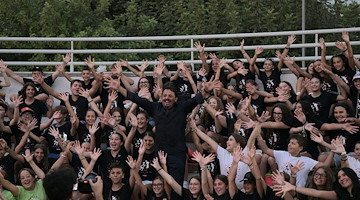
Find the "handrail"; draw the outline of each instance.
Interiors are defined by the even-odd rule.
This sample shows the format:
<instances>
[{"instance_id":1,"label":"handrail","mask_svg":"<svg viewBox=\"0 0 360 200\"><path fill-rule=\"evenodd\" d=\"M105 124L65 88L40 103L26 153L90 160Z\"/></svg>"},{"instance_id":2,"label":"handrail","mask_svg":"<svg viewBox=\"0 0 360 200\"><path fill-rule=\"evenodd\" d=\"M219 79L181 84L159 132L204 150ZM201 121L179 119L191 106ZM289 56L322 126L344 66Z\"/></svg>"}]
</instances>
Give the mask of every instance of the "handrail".
<instances>
[{"instance_id":1,"label":"handrail","mask_svg":"<svg viewBox=\"0 0 360 200\"><path fill-rule=\"evenodd\" d=\"M319 34L334 33L339 33L343 31L352 32L360 32L360 27L355 27L353 28L321 29L315 30L293 31L271 32L248 33L230 34L191 35L173 36L157 36L135 37L82 37L84 38L70 37L65 38L63 37L0 37L0 41L22 41L45 42L43 41L59 42L63 41L70 42L69 49L0 49L0 53L7 54L15 53L30 54L42 53L51 54L60 54L71 53L70 72L74 72L74 65L86 65L82 62L73 62L73 54L92 54L115 53L156 53L179 52L190 52L189 60L183 60L187 63L194 64L200 64L201 60L194 60L194 52L197 51L193 48L194 40L207 39L236 38L264 37L275 36L285 36L293 34L298 35L305 35L314 34L316 40L311 43L295 44L291 46L292 49L301 48L315 48L314 56L302 56L296 57L295 61L311 61L319 58L318 53L318 49L319 45L317 41ZM190 40L190 44L188 48L164 48L142 49L74 49L74 42L89 41L140 41L142 40ZM7 65L45 66L58 64L61 62L18 61L5 61ZM283 49L285 44L274 44L270 45L260 45L244 46L244 50L254 50L257 46L261 46L265 49ZM222 47L205 47L205 51L239 51L239 46L224 46ZM95 65L110 65L116 61L104 61L102 62L96 62ZM167 61L166 64L175 65L180 60L173 60L171 61ZM129 61L130 65L141 64L142 61ZM351 45L360 45L360 41L351 41ZM335 46L334 42L329 42L325 45L329 47ZM158 63L155 61L149 61L149 64L154 65ZM232 62L235 58L228 58L226 62ZM260 58L256 61L262 62L265 58ZM360 57L357 53L354 57ZM331 56L327 56L327 60L331 58ZM303 62L303 68L305 63ZM245 58L243 61L246 62Z\"/></svg>"}]
</instances>

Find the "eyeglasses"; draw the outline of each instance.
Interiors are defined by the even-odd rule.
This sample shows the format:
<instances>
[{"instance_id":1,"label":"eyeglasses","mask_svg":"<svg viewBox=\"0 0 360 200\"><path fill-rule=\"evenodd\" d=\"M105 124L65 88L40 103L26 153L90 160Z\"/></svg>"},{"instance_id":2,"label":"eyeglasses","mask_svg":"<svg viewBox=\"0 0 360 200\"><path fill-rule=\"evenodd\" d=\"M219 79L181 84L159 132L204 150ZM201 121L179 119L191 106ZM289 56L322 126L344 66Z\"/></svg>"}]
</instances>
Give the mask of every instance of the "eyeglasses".
<instances>
[{"instance_id":1,"label":"eyeglasses","mask_svg":"<svg viewBox=\"0 0 360 200\"><path fill-rule=\"evenodd\" d=\"M274 112L273 111L273 115L282 115L284 113Z\"/></svg>"},{"instance_id":2,"label":"eyeglasses","mask_svg":"<svg viewBox=\"0 0 360 200\"><path fill-rule=\"evenodd\" d=\"M325 173L321 173L315 172L314 176L326 177L327 175Z\"/></svg>"},{"instance_id":3,"label":"eyeglasses","mask_svg":"<svg viewBox=\"0 0 360 200\"><path fill-rule=\"evenodd\" d=\"M157 183L159 184L153 184L154 187L159 187L163 185L162 183Z\"/></svg>"}]
</instances>

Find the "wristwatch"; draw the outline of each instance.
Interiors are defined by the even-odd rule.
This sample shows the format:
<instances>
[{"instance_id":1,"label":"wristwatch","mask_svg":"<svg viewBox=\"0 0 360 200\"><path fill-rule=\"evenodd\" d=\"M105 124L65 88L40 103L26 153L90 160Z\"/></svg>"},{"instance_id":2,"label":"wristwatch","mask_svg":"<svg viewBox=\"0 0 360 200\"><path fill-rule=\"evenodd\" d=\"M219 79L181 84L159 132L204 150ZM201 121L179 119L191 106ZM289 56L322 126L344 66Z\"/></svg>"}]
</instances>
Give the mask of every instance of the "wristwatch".
<instances>
[{"instance_id":1,"label":"wristwatch","mask_svg":"<svg viewBox=\"0 0 360 200\"><path fill-rule=\"evenodd\" d=\"M346 151L342 152L341 151L341 156L346 156L346 154L347 156Z\"/></svg>"}]
</instances>

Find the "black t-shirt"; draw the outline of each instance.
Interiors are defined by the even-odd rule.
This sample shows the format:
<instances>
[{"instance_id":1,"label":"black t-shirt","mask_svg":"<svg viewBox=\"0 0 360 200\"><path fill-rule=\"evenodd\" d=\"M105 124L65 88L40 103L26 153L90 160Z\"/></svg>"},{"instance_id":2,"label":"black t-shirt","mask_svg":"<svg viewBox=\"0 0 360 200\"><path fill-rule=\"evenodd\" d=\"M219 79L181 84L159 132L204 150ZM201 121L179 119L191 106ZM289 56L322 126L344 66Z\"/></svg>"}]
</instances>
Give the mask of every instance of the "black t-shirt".
<instances>
[{"instance_id":1,"label":"black t-shirt","mask_svg":"<svg viewBox=\"0 0 360 200\"><path fill-rule=\"evenodd\" d=\"M128 180L130 176L130 169L126 162L128 154L128 153L124 147L122 146L120 150L116 156L114 158L111 154L111 150L104 150L96 163L99 168L99 170L102 175L103 181L104 179L104 184L111 185L111 181L109 177L109 172L110 168L109 168L112 163L119 163L124 166L125 172L125 178L122 180Z\"/></svg>"},{"instance_id":2,"label":"black t-shirt","mask_svg":"<svg viewBox=\"0 0 360 200\"><path fill-rule=\"evenodd\" d=\"M4 157L0 159L0 168L2 169L6 172L8 179L11 183L15 184L14 176L15 174L14 169L14 165L16 161L17 160L13 159L10 155L4 155Z\"/></svg>"},{"instance_id":3,"label":"black t-shirt","mask_svg":"<svg viewBox=\"0 0 360 200\"><path fill-rule=\"evenodd\" d=\"M360 119L360 98L359 94L360 94L358 90L357 90L355 86L351 85L353 86L350 86L350 94L348 95L349 99L353 102L352 103L355 113L355 118Z\"/></svg>"},{"instance_id":4,"label":"black t-shirt","mask_svg":"<svg viewBox=\"0 0 360 200\"><path fill-rule=\"evenodd\" d=\"M346 84L350 86L353 85L352 79L356 72L349 67L344 67L346 68L342 71L339 71L334 68L331 70L340 77Z\"/></svg>"},{"instance_id":5,"label":"black t-shirt","mask_svg":"<svg viewBox=\"0 0 360 200\"><path fill-rule=\"evenodd\" d=\"M184 188L182 188L182 193L181 197L182 196L184 200L199 200L197 199L201 200L205 200L205 197L201 194L202 195L198 198L199 197L194 198L191 194L188 189Z\"/></svg>"},{"instance_id":6,"label":"black t-shirt","mask_svg":"<svg viewBox=\"0 0 360 200\"><path fill-rule=\"evenodd\" d=\"M233 198L231 198L229 192L227 191L223 194L219 196L214 190L212 195L211 195L214 199L215 200L235 200L240 199L239 190L237 194L236 192Z\"/></svg>"},{"instance_id":7,"label":"black t-shirt","mask_svg":"<svg viewBox=\"0 0 360 200\"><path fill-rule=\"evenodd\" d=\"M266 103L265 105L264 100L265 98L266 97L258 95L260 96L256 99L253 99L251 96L251 106L252 106L254 110L257 115L261 116L263 111L267 110L266 109Z\"/></svg>"},{"instance_id":8,"label":"black t-shirt","mask_svg":"<svg viewBox=\"0 0 360 200\"><path fill-rule=\"evenodd\" d=\"M243 192L239 190L239 194L240 198L238 199L245 200L262 200L262 199L256 190L255 191L253 194L246 194Z\"/></svg>"},{"instance_id":9,"label":"black t-shirt","mask_svg":"<svg viewBox=\"0 0 360 200\"><path fill-rule=\"evenodd\" d=\"M24 78L23 79L24 84L30 82L34 84L35 86L35 95L37 95L43 93L48 94L41 86L40 84L35 83L32 79ZM44 77L44 82L51 87L54 82L54 80L53 80L51 75L49 76L45 78Z\"/></svg>"},{"instance_id":10,"label":"black t-shirt","mask_svg":"<svg viewBox=\"0 0 360 200\"><path fill-rule=\"evenodd\" d=\"M11 145L11 138L12 134L11 133L7 133L2 131L0 131L0 138L4 139L7 143L10 148ZM4 126L9 126L10 122L11 121L5 121L3 122Z\"/></svg>"},{"instance_id":11,"label":"black t-shirt","mask_svg":"<svg viewBox=\"0 0 360 200\"><path fill-rule=\"evenodd\" d=\"M266 191L266 200L282 200L283 198L276 196L275 193L271 187L267 186Z\"/></svg>"},{"instance_id":12,"label":"black t-shirt","mask_svg":"<svg viewBox=\"0 0 360 200\"><path fill-rule=\"evenodd\" d=\"M150 131L152 132L152 126L148 125L147 124L147 129L143 132L140 133L137 128L137 130L136 130L132 141L133 147L133 155L135 159L138 157L138 152L143 139L144 135L145 132ZM129 132L131 128L130 127L128 132Z\"/></svg>"},{"instance_id":13,"label":"black t-shirt","mask_svg":"<svg viewBox=\"0 0 360 200\"><path fill-rule=\"evenodd\" d=\"M46 104L41 101L37 99L34 99L34 102L28 106L25 102L19 105L19 110L20 110L25 107L29 107L30 108L34 111L35 117L37 120L39 125L41 122L42 116L46 114L48 112L48 108L47 108Z\"/></svg>"},{"instance_id":14,"label":"black t-shirt","mask_svg":"<svg viewBox=\"0 0 360 200\"><path fill-rule=\"evenodd\" d=\"M10 128L13 134L15 135L16 145L18 145L22 138L24 134L25 133L18 128L18 124L16 124L11 126L10 127ZM33 151L33 147L38 143L35 140L30 137L28 137L27 142L21 151L21 152L25 152L26 149L31 149L29 150ZM37 127L30 131L34 134L39 137L41 136L41 132L39 128L40 127Z\"/></svg>"},{"instance_id":15,"label":"black t-shirt","mask_svg":"<svg viewBox=\"0 0 360 200\"><path fill-rule=\"evenodd\" d=\"M43 132L42 136L46 138L45 139L48 144L49 151L50 153L59 154L63 151L62 150L57 140L49 133L49 129L47 129L47 130ZM75 139L73 136L72 137L70 132L71 128L71 122L69 121L68 120L65 124L59 127L58 127L55 125L58 129L59 131L59 136L62 136L60 137L65 138L66 136L67 140L69 140L74 141Z\"/></svg>"},{"instance_id":16,"label":"black t-shirt","mask_svg":"<svg viewBox=\"0 0 360 200\"><path fill-rule=\"evenodd\" d=\"M337 94L326 92L321 92L321 95L315 98L310 95L307 95L302 98L302 100L304 100L310 103L315 115L317 119L323 122L329 122L329 113L331 105L337 102L336 97L337 99Z\"/></svg>"},{"instance_id":17,"label":"black t-shirt","mask_svg":"<svg viewBox=\"0 0 360 200\"><path fill-rule=\"evenodd\" d=\"M338 92L337 87L337 86L333 80L329 78L319 77L321 82L321 87L322 91L337 93Z\"/></svg>"},{"instance_id":18,"label":"black t-shirt","mask_svg":"<svg viewBox=\"0 0 360 200\"><path fill-rule=\"evenodd\" d=\"M336 139L337 136L341 136L343 141L344 146L347 152L354 152L356 142L360 140L360 137L359 132L352 134L348 132L345 130L334 130L330 131L326 131L326 136L329 136L330 142L332 139Z\"/></svg>"},{"instance_id":19,"label":"black t-shirt","mask_svg":"<svg viewBox=\"0 0 360 200\"><path fill-rule=\"evenodd\" d=\"M213 178L216 176L220 174L220 166L219 159L216 157L213 161L207 164L207 169L208 169L210 173ZM207 156L211 153L205 150L203 150L203 154L206 156ZM200 168L200 166L198 166L200 170L198 171L202 170Z\"/></svg>"},{"instance_id":20,"label":"black t-shirt","mask_svg":"<svg viewBox=\"0 0 360 200\"><path fill-rule=\"evenodd\" d=\"M247 94L245 84L246 86L246 80L252 79L250 80L255 80L255 73L253 73L249 70L247 74L245 76L240 74L237 74L235 78L236 80L237 89L238 93L243 94L241 95Z\"/></svg>"},{"instance_id":21,"label":"black t-shirt","mask_svg":"<svg viewBox=\"0 0 360 200\"><path fill-rule=\"evenodd\" d=\"M274 69L271 74L270 76L267 76L265 72L261 71L260 70L258 79L259 78L263 84L264 88L265 91L269 93L274 94L276 93L276 89L279 85L281 81L280 78L281 74L281 70L280 70L276 67L274 67Z\"/></svg>"},{"instance_id":22,"label":"black t-shirt","mask_svg":"<svg viewBox=\"0 0 360 200\"><path fill-rule=\"evenodd\" d=\"M156 176L156 172L155 168L152 167L151 164L153 160L156 156L155 152L149 153L151 154L144 153L142 161L140 165L139 172L139 174L142 180L148 180L152 181L155 177Z\"/></svg>"},{"instance_id":23,"label":"black t-shirt","mask_svg":"<svg viewBox=\"0 0 360 200\"><path fill-rule=\"evenodd\" d=\"M116 191L110 190L107 198L104 199L115 200L130 200L131 198L132 193L132 189L130 188L129 184L124 184L120 189Z\"/></svg>"},{"instance_id":24,"label":"black t-shirt","mask_svg":"<svg viewBox=\"0 0 360 200\"><path fill-rule=\"evenodd\" d=\"M158 197L157 198L155 194L152 190L148 189L147 190L147 194L145 195L145 199L148 200L167 200L169 199L165 191L165 189L162 196Z\"/></svg>"},{"instance_id":25,"label":"black t-shirt","mask_svg":"<svg viewBox=\"0 0 360 200\"><path fill-rule=\"evenodd\" d=\"M91 134L89 132L88 127L87 129L86 124L80 122L77 131L77 138L81 143L84 142L88 142L90 143L91 138ZM95 146L96 148L100 148L101 140L101 136L103 132L100 126L100 124L98 124L99 129L95 132Z\"/></svg>"},{"instance_id":26,"label":"black t-shirt","mask_svg":"<svg viewBox=\"0 0 360 200\"><path fill-rule=\"evenodd\" d=\"M88 106L88 100L85 98L81 96L80 95L76 101L73 100L71 96L69 96L69 102L73 109L75 114L76 114L80 121L81 121L85 120L85 116L87 111L89 107ZM62 100L60 104L65 106L65 104Z\"/></svg>"},{"instance_id":27,"label":"black t-shirt","mask_svg":"<svg viewBox=\"0 0 360 200\"><path fill-rule=\"evenodd\" d=\"M70 159L70 164L73 168L76 174L78 179L82 179L81 178L83 175L85 171L85 169L82 164L80 158L79 160L79 156L76 153L72 152L71 151L72 157L71 161Z\"/></svg>"},{"instance_id":28,"label":"black t-shirt","mask_svg":"<svg viewBox=\"0 0 360 200\"><path fill-rule=\"evenodd\" d=\"M184 80L184 78L179 76L176 80L173 81L177 87L179 92L179 95L194 94L194 92L189 81L188 80ZM196 76L192 76L193 80L196 81Z\"/></svg>"},{"instance_id":29,"label":"black t-shirt","mask_svg":"<svg viewBox=\"0 0 360 200\"><path fill-rule=\"evenodd\" d=\"M319 155L319 152L318 145L315 141L311 140L311 134L310 132L305 130L305 132L298 133L307 139L307 146L304 150L312 156L312 158L317 159ZM309 121L307 122L312 123L316 124L313 126L320 130L322 125L323 125L323 122L319 120L314 120L316 121ZM294 118L292 127L298 127L303 126L303 123L302 123L295 118Z\"/></svg>"}]
</instances>

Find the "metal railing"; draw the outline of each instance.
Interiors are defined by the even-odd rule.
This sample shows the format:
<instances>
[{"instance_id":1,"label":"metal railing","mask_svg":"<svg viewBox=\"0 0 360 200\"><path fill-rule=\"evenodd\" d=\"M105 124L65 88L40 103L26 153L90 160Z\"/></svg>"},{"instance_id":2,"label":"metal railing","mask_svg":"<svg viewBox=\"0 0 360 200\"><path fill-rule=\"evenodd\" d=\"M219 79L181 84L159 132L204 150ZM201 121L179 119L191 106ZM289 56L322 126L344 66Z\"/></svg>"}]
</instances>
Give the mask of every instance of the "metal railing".
<instances>
[{"instance_id":1,"label":"metal railing","mask_svg":"<svg viewBox=\"0 0 360 200\"><path fill-rule=\"evenodd\" d=\"M194 65L202 62L194 59L194 52L197 52L194 48L194 41L208 39L241 38L262 37L296 35L314 35L314 41L310 43L294 44L290 48L314 48L314 56L307 56L303 55L294 59L297 61L305 61L314 60L319 58L318 41L319 34L340 33L343 31L352 32L360 32L360 27L354 28L325 29L314 30L296 31L268 32L252 33L230 34L195 35L177 36L158 36L136 37L85 37L81 38L69 37L66 38L62 37L0 37L0 41L30 42L70 42L69 49L0 49L0 53L7 54L17 53L24 54L62 54L71 53L70 72L74 72L74 65L86 65L82 62L73 62L73 58L74 54L94 54L115 53L119 54L124 53L155 53L178 52L189 52L189 60L181 60ZM160 40L164 41L169 40L189 40L189 48L163 48L141 49L74 49L74 42L88 41L93 42L124 41L143 41L145 40ZM41 66L57 65L61 62L18 61L4 61L8 65ZM236 45L237 46L206 47L204 51L238 51L240 46ZM260 45L265 49L283 49L285 44L273 44L271 45ZM96 62L96 65L110 65L116 61L103 61L101 62ZM254 45L252 46L244 46L244 50L254 50L258 45ZM180 61L180 60L170 60L165 63L169 65L173 65ZM141 64L142 61L129 61L129 65ZM360 45L360 41L351 41L351 45L356 46ZM334 42L330 42L325 44L328 46L335 46ZM148 61L152 65L157 64L156 61ZM228 58L227 61L231 62L236 58ZM264 61L264 58L260 58L256 61ZM356 54L355 57L360 57L360 54ZM331 56L327 56L327 60L331 58Z\"/></svg>"}]
</instances>

